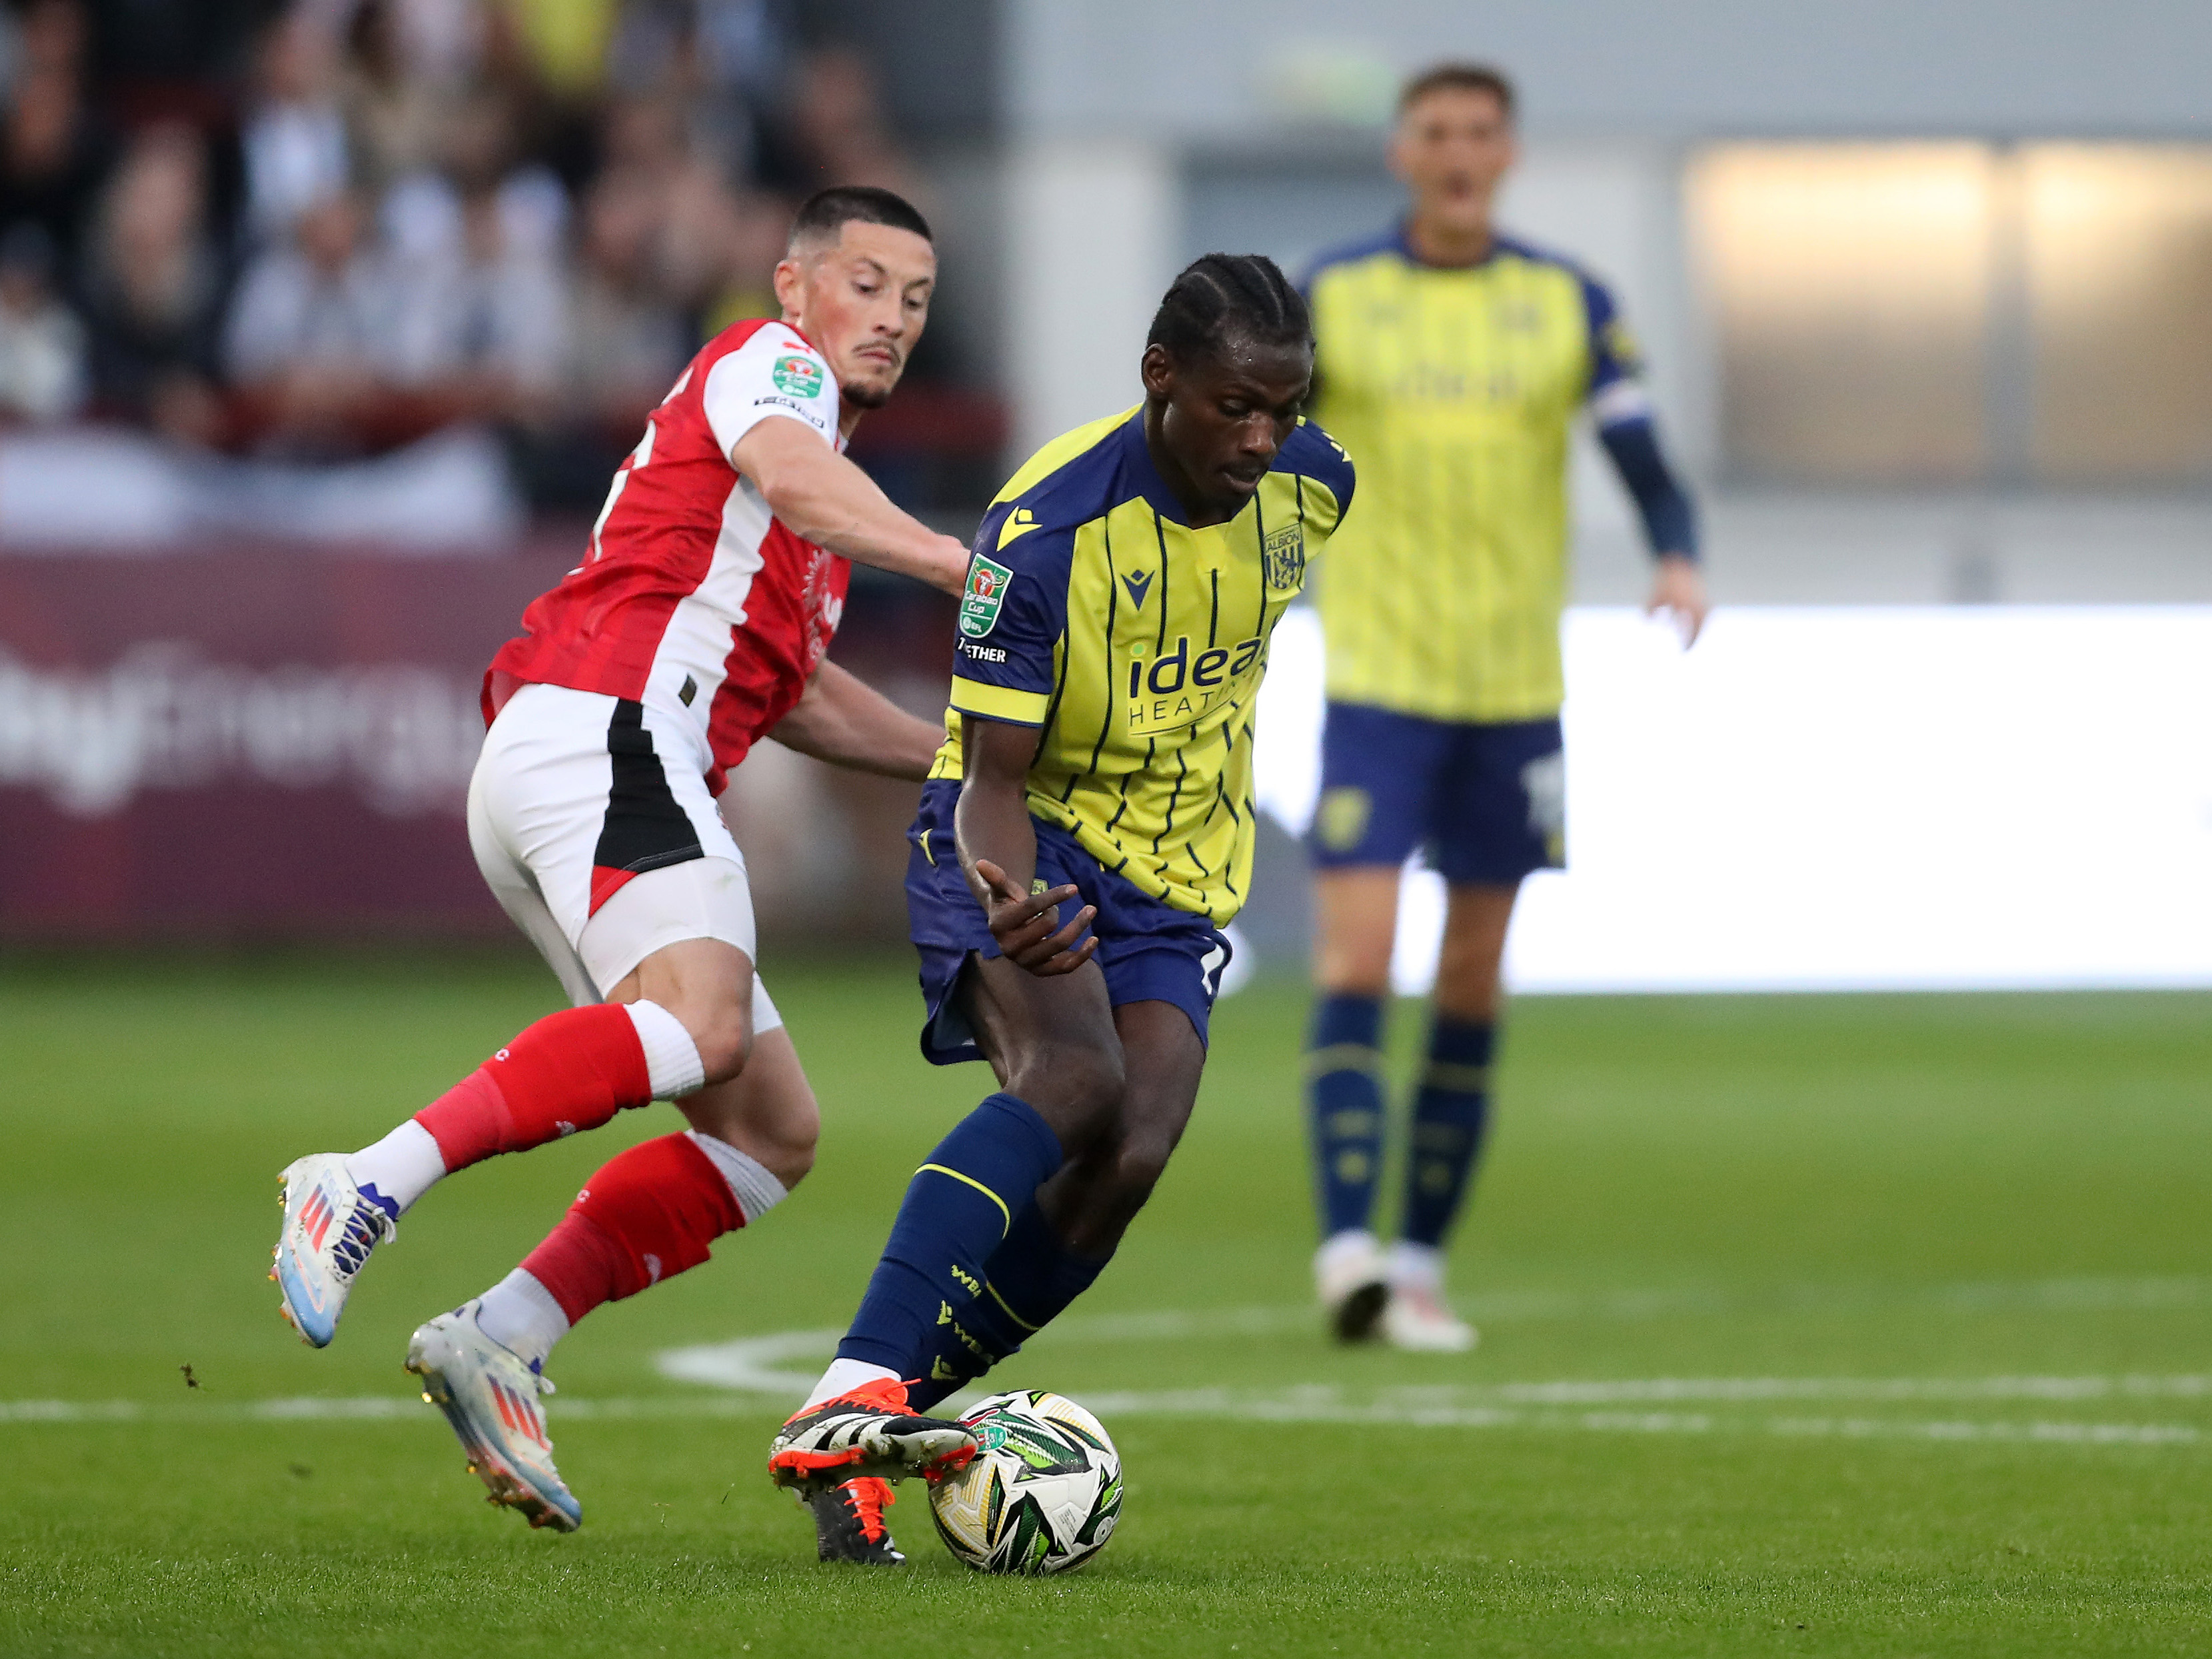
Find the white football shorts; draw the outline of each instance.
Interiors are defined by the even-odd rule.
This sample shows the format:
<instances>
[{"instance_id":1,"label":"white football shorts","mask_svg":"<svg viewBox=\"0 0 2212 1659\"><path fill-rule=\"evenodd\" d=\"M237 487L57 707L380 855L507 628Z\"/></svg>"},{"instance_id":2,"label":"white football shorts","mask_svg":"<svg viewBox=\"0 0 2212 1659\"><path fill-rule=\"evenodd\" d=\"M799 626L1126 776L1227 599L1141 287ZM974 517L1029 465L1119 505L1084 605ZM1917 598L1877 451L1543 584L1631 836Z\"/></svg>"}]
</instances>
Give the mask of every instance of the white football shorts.
<instances>
[{"instance_id":1,"label":"white football shorts","mask_svg":"<svg viewBox=\"0 0 2212 1659\"><path fill-rule=\"evenodd\" d=\"M518 689L492 722L471 779L467 812L471 846L483 877L505 910L542 953L575 1005L597 1003L656 950L701 937L729 943L755 960L753 1024L755 1037L782 1024L757 972L755 919L744 858L707 790L698 736L688 722L664 720L641 703L555 685L530 684Z\"/></svg>"}]
</instances>

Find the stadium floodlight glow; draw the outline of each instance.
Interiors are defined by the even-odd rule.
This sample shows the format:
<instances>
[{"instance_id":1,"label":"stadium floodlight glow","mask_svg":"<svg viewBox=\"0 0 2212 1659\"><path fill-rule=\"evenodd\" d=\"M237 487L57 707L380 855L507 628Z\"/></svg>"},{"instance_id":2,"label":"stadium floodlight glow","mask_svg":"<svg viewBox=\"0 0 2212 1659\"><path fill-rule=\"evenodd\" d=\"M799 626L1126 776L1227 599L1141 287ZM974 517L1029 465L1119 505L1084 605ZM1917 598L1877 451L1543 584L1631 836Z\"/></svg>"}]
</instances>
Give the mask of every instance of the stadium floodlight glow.
<instances>
[{"instance_id":1,"label":"stadium floodlight glow","mask_svg":"<svg viewBox=\"0 0 2212 1659\"><path fill-rule=\"evenodd\" d=\"M1516 914L1505 960L1508 982L1519 993L2212 986L2212 607L1723 609L1692 652L1680 653L1665 627L1629 610L1577 609L1566 619L1569 868L1531 878ZM1259 721L1258 794L1262 809L1300 833L1312 815L1322 701L1319 625L1304 612L1278 628ZM1406 883L1394 977L1402 993L1427 988L1441 933L1442 884L1426 871Z\"/></svg>"}]
</instances>

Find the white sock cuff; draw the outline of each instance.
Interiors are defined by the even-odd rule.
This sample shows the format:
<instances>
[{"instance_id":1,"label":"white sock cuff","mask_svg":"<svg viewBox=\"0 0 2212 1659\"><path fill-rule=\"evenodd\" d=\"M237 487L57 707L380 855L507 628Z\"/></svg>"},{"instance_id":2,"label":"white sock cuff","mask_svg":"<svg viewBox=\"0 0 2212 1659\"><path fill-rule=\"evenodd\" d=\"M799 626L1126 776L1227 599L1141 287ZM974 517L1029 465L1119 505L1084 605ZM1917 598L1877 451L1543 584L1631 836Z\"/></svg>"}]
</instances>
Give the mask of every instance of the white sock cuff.
<instances>
[{"instance_id":1,"label":"white sock cuff","mask_svg":"<svg viewBox=\"0 0 2212 1659\"><path fill-rule=\"evenodd\" d=\"M1381 1248L1374 1234L1365 1229L1346 1229L1332 1235L1322 1243L1316 1253L1316 1262L1317 1269L1325 1272L1333 1271L1346 1262L1378 1255Z\"/></svg>"},{"instance_id":2,"label":"white sock cuff","mask_svg":"<svg viewBox=\"0 0 2212 1659\"><path fill-rule=\"evenodd\" d=\"M834 1359L800 1409L804 1411L848 1392L868 1382L881 1380L901 1381L896 1372L879 1365L842 1358Z\"/></svg>"},{"instance_id":3,"label":"white sock cuff","mask_svg":"<svg viewBox=\"0 0 2212 1659\"><path fill-rule=\"evenodd\" d=\"M681 1022L665 1008L647 1000L625 1004L646 1056L653 1096L655 1100L673 1100L696 1091L706 1083L703 1065L694 1041Z\"/></svg>"},{"instance_id":4,"label":"white sock cuff","mask_svg":"<svg viewBox=\"0 0 2212 1659\"><path fill-rule=\"evenodd\" d=\"M560 1304L534 1275L519 1267L478 1300L477 1324L485 1334L530 1363L542 1365L552 1348L570 1329L570 1323Z\"/></svg>"},{"instance_id":5,"label":"white sock cuff","mask_svg":"<svg viewBox=\"0 0 2212 1659\"><path fill-rule=\"evenodd\" d=\"M1442 1249L1406 1240L1395 1241L1390 1250L1389 1277L1393 1285L1440 1292L1444 1275L1444 1256Z\"/></svg>"},{"instance_id":6,"label":"white sock cuff","mask_svg":"<svg viewBox=\"0 0 2212 1659\"><path fill-rule=\"evenodd\" d=\"M443 1157L433 1135L410 1117L379 1141L346 1158L347 1172L358 1187L374 1186L380 1195L395 1202L403 1213L447 1173Z\"/></svg>"},{"instance_id":7,"label":"white sock cuff","mask_svg":"<svg viewBox=\"0 0 2212 1659\"><path fill-rule=\"evenodd\" d=\"M759 1162L721 1139L692 1129L686 1134L713 1160L730 1187L747 1224L751 1224L788 1195L788 1189Z\"/></svg>"}]
</instances>

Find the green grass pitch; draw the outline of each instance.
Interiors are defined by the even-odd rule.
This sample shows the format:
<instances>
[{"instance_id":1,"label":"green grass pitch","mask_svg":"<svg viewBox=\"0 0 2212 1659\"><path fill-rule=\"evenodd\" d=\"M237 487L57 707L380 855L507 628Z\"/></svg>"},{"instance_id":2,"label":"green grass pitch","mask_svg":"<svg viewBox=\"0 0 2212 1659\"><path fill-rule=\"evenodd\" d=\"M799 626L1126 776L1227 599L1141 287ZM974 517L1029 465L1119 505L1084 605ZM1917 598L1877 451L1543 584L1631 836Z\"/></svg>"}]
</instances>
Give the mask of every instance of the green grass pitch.
<instances>
[{"instance_id":1,"label":"green grass pitch","mask_svg":"<svg viewBox=\"0 0 2212 1659\"><path fill-rule=\"evenodd\" d=\"M0 1655L16 1656L1630 1654L2006 1655L2212 1652L2212 1000L2201 995L1542 1000L1517 1007L1501 1073L1501 1127L1455 1273L1483 1346L1452 1358L1331 1349L1305 1306L1310 1226L1297 1106L1297 988L1265 982L1222 1006L1198 1120L1155 1203L1088 1301L1001 1373L1099 1403L1127 1460L1124 1528L1094 1567L1064 1582L988 1581L950 1560L912 1488L890 1518L914 1564L895 1574L818 1568L804 1516L763 1479L764 1443L788 1401L665 1374L659 1356L690 1346L732 1376L811 1372L822 1353L804 1334L843 1323L918 1155L988 1085L981 1067L933 1073L914 1056L915 994L902 962L787 969L773 981L826 1107L820 1169L792 1201L696 1273L594 1316L556 1355L551 1425L587 1522L575 1537L541 1535L484 1504L444 1425L398 1370L407 1332L509 1268L617 1143L673 1127L670 1109L461 1176L426 1199L364 1278L335 1347L311 1353L280 1322L265 1271L283 1162L372 1138L555 1000L550 977L518 957L283 958L245 962L21 961L0 977Z\"/></svg>"}]
</instances>

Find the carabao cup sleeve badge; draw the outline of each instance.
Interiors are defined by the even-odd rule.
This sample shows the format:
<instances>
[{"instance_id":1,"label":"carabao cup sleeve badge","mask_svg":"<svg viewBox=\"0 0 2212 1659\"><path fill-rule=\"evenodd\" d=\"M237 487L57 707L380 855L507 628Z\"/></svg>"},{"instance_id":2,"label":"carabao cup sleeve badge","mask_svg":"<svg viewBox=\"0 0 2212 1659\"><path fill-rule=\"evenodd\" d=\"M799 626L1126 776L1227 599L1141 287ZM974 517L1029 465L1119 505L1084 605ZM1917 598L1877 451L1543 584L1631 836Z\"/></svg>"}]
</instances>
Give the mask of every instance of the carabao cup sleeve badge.
<instances>
[{"instance_id":1,"label":"carabao cup sleeve badge","mask_svg":"<svg viewBox=\"0 0 2212 1659\"><path fill-rule=\"evenodd\" d=\"M820 395L823 380L823 371L819 364L806 356L790 355L778 358L772 367L772 378L778 389L794 397L811 398Z\"/></svg>"},{"instance_id":2,"label":"carabao cup sleeve badge","mask_svg":"<svg viewBox=\"0 0 2212 1659\"><path fill-rule=\"evenodd\" d=\"M973 559L961 602L958 626L962 635L977 640L989 634L994 627L1013 574L1011 569L978 553Z\"/></svg>"}]
</instances>

